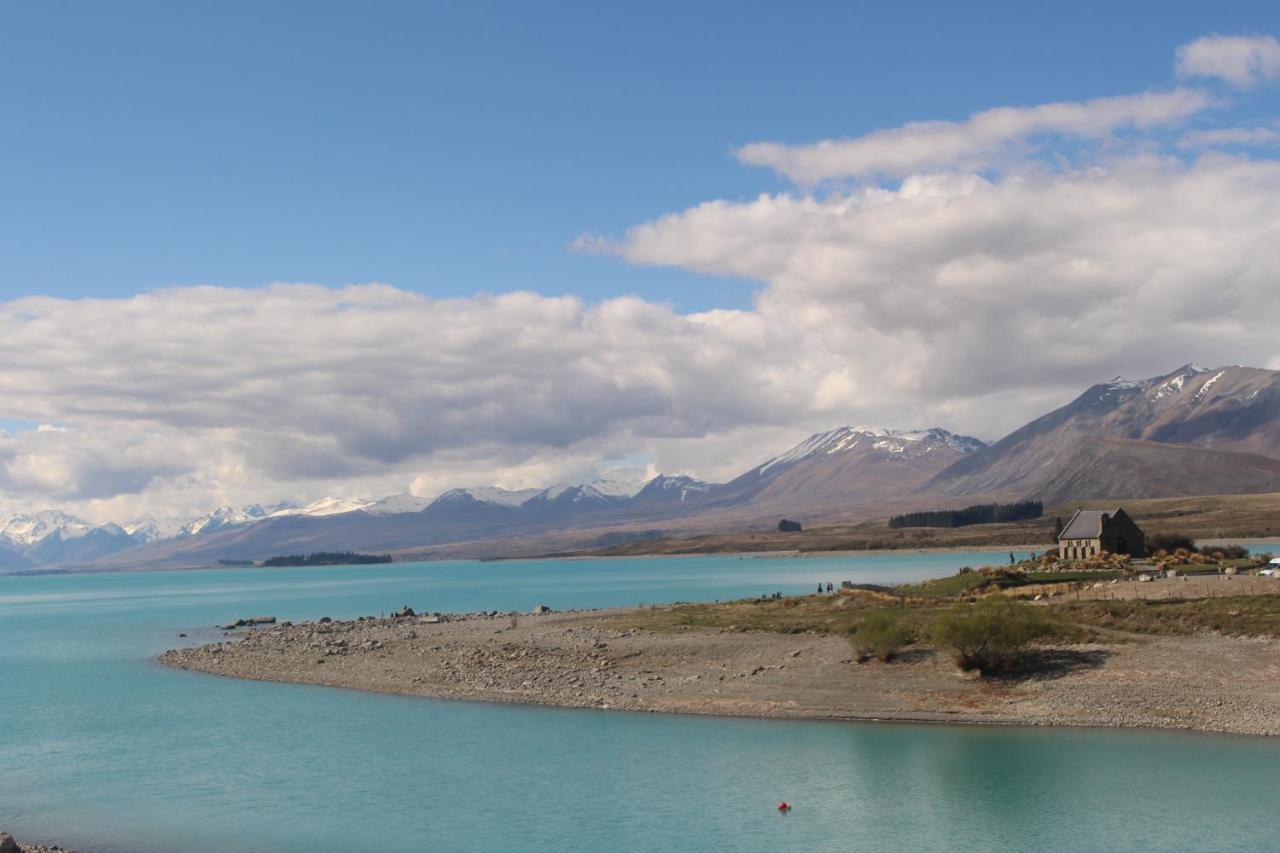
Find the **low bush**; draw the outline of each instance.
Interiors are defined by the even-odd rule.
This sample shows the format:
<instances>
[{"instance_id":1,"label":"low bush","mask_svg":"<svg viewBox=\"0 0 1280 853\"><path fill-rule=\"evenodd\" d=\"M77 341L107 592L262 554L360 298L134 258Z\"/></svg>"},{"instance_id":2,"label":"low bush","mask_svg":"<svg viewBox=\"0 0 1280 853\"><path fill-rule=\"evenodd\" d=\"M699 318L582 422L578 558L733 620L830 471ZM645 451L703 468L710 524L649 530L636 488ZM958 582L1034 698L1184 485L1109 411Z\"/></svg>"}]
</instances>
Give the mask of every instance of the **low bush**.
<instances>
[{"instance_id":1,"label":"low bush","mask_svg":"<svg viewBox=\"0 0 1280 853\"><path fill-rule=\"evenodd\" d=\"M904 647L913 641L913 632L901 614L895 610L883 609L869 612L857 626L850 641L859 662L865 662L875 658L883 662L890 662Z\"/></svg>"},{"instance_id":2,"label":"low bush","mask_svg":"<svg viewBox=\"0 0 1280 853\"><path fill-rule=\"evenodd\" d=\"M931 638L938 645L952 650L957 665L964 671L976 671L984 677L1009 672L1019 666L1025 648L1035 641L1053 635L1056 627L1044 609L1003 599L987 599L967 608L961 607L940 616L932 625Z\"/></svg>"},{"instance_id":3,"label":"low bush","mask_svg":"<svg viewBox=\"0 0 1280 853\"><path fill-rule=\"evenodd\" d=\"M1146 541L1147 552L1154 553L1160 551L1172 553L1181 550L1189 553L1197 550L1195 542L1191 537L1176 533L1158 533L1147 536Z\"/></svg>"}]
</instances>

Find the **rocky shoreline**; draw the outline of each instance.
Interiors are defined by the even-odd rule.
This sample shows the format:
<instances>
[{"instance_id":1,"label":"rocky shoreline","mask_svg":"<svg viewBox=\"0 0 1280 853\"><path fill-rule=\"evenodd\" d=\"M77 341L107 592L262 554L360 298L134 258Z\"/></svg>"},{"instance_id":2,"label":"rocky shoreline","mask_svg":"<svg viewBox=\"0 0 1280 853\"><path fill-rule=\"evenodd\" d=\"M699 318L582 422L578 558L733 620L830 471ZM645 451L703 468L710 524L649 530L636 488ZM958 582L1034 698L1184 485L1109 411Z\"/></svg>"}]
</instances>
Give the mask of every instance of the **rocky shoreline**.
<instances>
[{"instance_id":1,"label":"rocky shoreline","mask_svg":"<svg viewBox=\"0 0 1280 853\"><path fill-rule=\"evenodd\" d=\"M844 638L814 634L780 634L729 629L668 631L645 630L646 610L626 609L521 615L490 613L455 615L401 613L392 617L277 625L228 636L224 642L166 652L159 660L182 669L232 677L322 685L426 697L618 710L779 718L908 721L1025 725L1153 727L1264 735L1280 735L1280 641L1213 636L1124 638L1122 642L1045 649L1051 665L1033 678L990 681L959 673L947 656L928 648L910 648L897 663L856 664Z\"/></svg>"},{"instance_id":2,"label":"rocky shoreline","mask_svg":"<svg viewBox=\"0 0 1280 853\"><path fill-rule=\"evenodd\" d=\"M0 853L73 853L75 852L61 847L17 842L9 833L0 832Z\"/></svg>"}]
</instances>

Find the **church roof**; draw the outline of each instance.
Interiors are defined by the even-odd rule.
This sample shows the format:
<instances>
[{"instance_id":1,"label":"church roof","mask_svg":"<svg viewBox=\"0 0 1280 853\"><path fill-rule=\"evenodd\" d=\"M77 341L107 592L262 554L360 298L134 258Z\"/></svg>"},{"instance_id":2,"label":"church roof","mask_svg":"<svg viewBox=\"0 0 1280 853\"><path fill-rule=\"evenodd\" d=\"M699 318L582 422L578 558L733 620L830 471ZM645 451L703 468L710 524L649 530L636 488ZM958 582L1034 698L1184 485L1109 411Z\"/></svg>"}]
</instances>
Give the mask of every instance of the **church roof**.
<instances>
[{"instance_id":1,"label":"church roof","mask_svg":"<svg viewBox=\"0 0 1280 853\"><path fill-rule=\"evenodd\" d=\"M1093 539L1101 537L1103 516L1114 517L1120 510L1116 508L1108 510L1079 510L1058 536L1058 540Z\"/></svg>"}]
</instances>

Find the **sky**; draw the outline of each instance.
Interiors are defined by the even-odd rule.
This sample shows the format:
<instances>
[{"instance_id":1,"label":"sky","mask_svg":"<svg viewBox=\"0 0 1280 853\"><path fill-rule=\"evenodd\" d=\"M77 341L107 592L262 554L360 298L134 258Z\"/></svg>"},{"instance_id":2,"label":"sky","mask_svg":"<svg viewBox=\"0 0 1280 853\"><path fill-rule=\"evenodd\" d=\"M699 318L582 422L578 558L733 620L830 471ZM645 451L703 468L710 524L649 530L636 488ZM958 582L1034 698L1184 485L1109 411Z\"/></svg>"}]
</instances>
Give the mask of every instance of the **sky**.
<instances>
[{"instance_id":1,"label":"sky","mask_svg":"<svg viewBox=\"0 0 1280 853\"><path fill-rule=\"evenodd\" d=\"M1108 377L1158 375L1189 361L1280 368L1280 240L1280 8L1265 3L947 4L256 3L0 2L0 512L57 506L99 520L205 511L218 505L437 492L458 485L534 486L660 471L725 480L816 431L850 423L905 428L938 426L992 440Z\"/></svg>"}]
</instances>

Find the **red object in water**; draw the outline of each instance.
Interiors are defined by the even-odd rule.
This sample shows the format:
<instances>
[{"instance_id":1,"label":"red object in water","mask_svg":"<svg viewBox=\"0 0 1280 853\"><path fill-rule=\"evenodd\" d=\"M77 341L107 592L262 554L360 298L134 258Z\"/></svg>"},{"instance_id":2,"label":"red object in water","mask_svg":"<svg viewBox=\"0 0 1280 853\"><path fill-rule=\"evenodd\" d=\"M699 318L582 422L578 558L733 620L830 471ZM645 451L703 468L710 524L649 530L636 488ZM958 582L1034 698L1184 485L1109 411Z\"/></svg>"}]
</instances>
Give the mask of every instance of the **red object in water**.
<instances>
[{"instance_id":1,"label":"red object in water","mask_svg":"<svg viewBox=\"0 0 1280 853\"><path fill-rule=\"evenodd\" d=\"M778 804L778 811L783 812L787 812L791 810L791 806L787 802L783 801Z\"/></svg>"}]
</instances>

